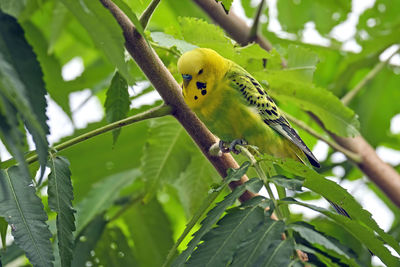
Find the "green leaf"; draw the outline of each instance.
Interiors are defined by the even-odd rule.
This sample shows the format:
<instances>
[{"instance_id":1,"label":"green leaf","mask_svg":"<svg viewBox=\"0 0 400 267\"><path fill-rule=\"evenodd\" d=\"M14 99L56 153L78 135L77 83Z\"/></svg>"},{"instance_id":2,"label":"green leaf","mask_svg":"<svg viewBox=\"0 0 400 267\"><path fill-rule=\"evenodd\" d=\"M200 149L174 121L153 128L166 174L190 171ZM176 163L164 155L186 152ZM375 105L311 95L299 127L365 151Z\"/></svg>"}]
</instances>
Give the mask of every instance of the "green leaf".
<instances>
[{"instance_id":1,"label":"green leaf","mask_svg":"<svg viewBox=\"0 0 400 267\"><path fill-rule=\"evenodd\" d=\"M41 169L41 176L44 174L48 152L48 142L45 136L50 132L46 122L47 120L46 111L47 103L45 97L46 92L42 78L43 76L40 66L32 49L25 39L23 30L14 18L5 14L0 11L0 22L2 26L0 30L0 92L16 109L18 113L23 117L25 125L31 134L35 143Z\"/></svg>"},{"instance_id":2,"label":"green leaf","mask_svg":"<svg viewBox=\"0 0 400 267\"><path fill-rule=\"evenodd\" d=\"M2 217L0 217L0 238L2 242L2 247L5 248L6 248L6 237L7 233L8 225L7 221Z\"/></svg>"},{"instance_id":3,"label":"green leaf","mask_svg":"<svg viewBox=\"0 0 400 267\"><path fill-rule=\"evenodd\" d=\"M92 39L97 48L101 50L109 61L115 65L130 85L131 84L135 83L129 72L125 62L124 51L124 40L121 29L109 11L98 1L84 0L79 2L72 0L61 0L86 30Z\"/></svg>"},{"instance_id":4,"label":"green leaf","mask_svg":"<svg viewBox=\"0 0 400 267\"><path fill-rule=\"evenodd\" d=\"M61 1L56 1L53 8L52 13L52 20L50 26L51 26L50 33L48 48L48 53L51 54L53 53L54 47L56 43L59 39L61 35L69 22L71 15L66 8L65 5L60 2Z\"/></svg>"},{"instance_id":5,"label":"green leaf","mask_svg":"<svg viewBox=\"0 0 400 267\"><path fill-rule=\"evenodd\" d=\"M322 234L314 230L304 226L300 224L290 224L287 228L291 229L300 234L300 236L306 240L317 248L322 247L328 251L332 255L339 258L342 262L350 266L358 266L358 265L353 258L352 260L349 256Z\"/></svg>"},{"instance_id":6,"label":"green leaf","mask_svg":"<svg viewBox=\"0 0 400 267\"><path fill-rule=\"evenodd\" d=\"M321 195L330 201L340 206L348 212L353 221L357 220L369 228L369 231L373 230L386 242L397 251L400 251L400 247L393 237L383 231L372 217L372 215L357 202L351 194L350 194L343 188L334 182L325 178L310 168L297 161L290 159L279 159L266 155L264 157L268 160L279 166L285 170L291 173L305 178L303 186Z\"/></svg>"},{"instance_id":7,"label":"green leaf","mask_svg":"<svg viewBox=\"0 0 400 267\"><path fill-rule=\"evenodd\" d=\"M4 0L0 0L0 8L3 12L8 14L18 19L19 21L23 21L29 18L40 6L40 0L38 1L32 1L18 0L12 1Z\"/></svg>"},{"instance_id":8,"label":"green leaf","mask_svg":"<svg viewBox=\"0 0 400 267\"><path fill-rule=\"evenodd\" d=\"M14 242L7 246L6 250L2 249L0 251L0 263L4 264L3 265L3 266L7 266L8 263L12 262L16 259L24 255L24 251L15 244L17 243Z\"/></svg>"},{"instance_id":9,"label":"green leaf","mask_svg":"<svg viewBox=\"0 0 400 267\"><path fill-rule=\"evenodd\" d=\"M319 60L317 54L313 52L309 49L299 46L289 45L287 53L288 53L287 62L287 68L284 70L290 72L293 74L299 79L305 82L312 82L314 72L316 68L316 64L317 64Z\"/></svg>"},{"instance_id":10,"label":"green leaf","mask_svg":"<svg viewBox=\"0 0 400 267\"><path fill-rule=\"evenodd\" d=\"M278 19L284 31L300 34L304 28L304 24L310 21L313 21L317 30L322 34L328 34L333 27L346 19L351 10L351 2L345 0L335 1L330 0L326 1L317 2L310 0L293 1L291 0L280 0L277 5L278 11Z\"/></svg>"},{"instance_id":11,"label":"green leaf","mask_svg":"<svg viewBox=\"0 0 400 267\"><path fill-rule=\"evenodd\" d=\"M262 223L265 219L264 209L257 205L241 208L241 207L228 210L226 215L217 223L217 227L213 229L203 236L202 241L203 241L192 254L187 263L190 266L225 266L232 261L233 256L237 249L256 226ZM259 201L263 201L263 199L259 199Z\"/></svg>"},{"instance_id":12,"label":"green leaf","mask_svg":"<svg viewBox=\"0 0 400 267\"><path fill-rule=\"evenodd\" d=\"M207 23L203 20L194 18L183 17L178 19L181 26L181 33L185 41L195 45L199 47L205 47L213 49L223 56L229 58L233 58L235 53L234 46L232 42L229 38L225 36L222 29L212 24Z\"/></svg>"},{"instance_id":13,"label":"green leaf","mask_svg":"<svg viewBox=\"0 0 400 267\"><path fill-rule=\"evenodd\" d=\"M81 75L75 79L70 81L64 81L62 75L62 70L59 55L49 54L50 45L41 30L34 24L27 22L22 25L27 39L32 46L41 65L47 90L51 98L59 105L60 105L64 112L71 117L71 113L69 99L69 94L72 92L79 91L85 88L90 88L95 92L97 87L104 89L109 85L110 77L115 68L110 65L105 59L99 57L95 60L88 63ZM70 51L66 47L67 51L62 51L63 55ZM85 53L88 49L87 44L85 44ZM77 49L75 45L72 49ZM88 52L86 53L90 55L92 53ZM75 20L71 15L71 19ZM77 56L74 54L70 56ZM65 8L64 5L60 3Z\"/></svg>"},{"instance_id":14,"label":"green leaf","mask_svg":"<svg viewBox=\"0 0 400 267\"><path fill-rule=\"evenodd\" d=\"M201 226L199 230L193 235L193 237L188 244L186 249L181 253L173 263L173 266L183 266L187 259L191 254L205 234L209 232L212 227L218 220L224 211L229 207L234 204L237 198L238 198L245 192L247 188L256 185L254 184L262 185L262 181L258 178L254 178L241 185L236 187L234 191L225 197L223 201L217 203L215 207L209 211L205 219L201 222Z\"/></svg>"},{"instance_id":15,"label":"green leaf","mask_svg":"<svg viewBox=\"0 0 400 267\"><path fill-rule=\"evenodd\" d=\"M279 221L273 220L268 217L263 219L263 223L256 227L240 245L236 251L233 259L232 266L253 266L256 262L264 257L268 254L268 250L273 247L275 243L282 242L282 234L285 229L285 225L283 221Z\"/></svg>"},{"instance_id":16,"label":"green leaf","mask_svg":"<svg viewBox=\"0 0 400 267\"><path fill-rule=\"evenodd\" d=\"M129 246L127 236L122 232L120 228L116 227L112 227L105 230L97 244L92 257L91 261L99 265L106 266L139 266L137 261L134 255L131 247Z\"/></svg>"},{"instance_id":17,"label":"green leaf","mask_svg":"<svg viewBox=\"0 0 400 267\"><path fill-rule=\"evenodd\" d=\"M353 100L352 105L357 113L361 115L360 118L361 132L363 137L374 147L380 145L390 139L389 133L391 118L400 112L400 108L393 99L400 99L400 92L397 88L397 86L400 82L400 75L394 75L393 71L389 68L384 68L373 80L366 85L362 92ZM382 87L383 83L385 87L385 93L382 93ZM381 112L373 112L378 109ZM395 142L396 144L400 144L400 142Z\"/></svg>"},{"instance_id":18,"label":"green leaf","mask_svg":"<svg viewBox=\"0 0 400 267\"><path fill-rule=\"evenodd\" d=\"M155 119L150 121L150 128L148 137L143 151L142 164L141 168L143 172L143 176L147 183L147 194L145 198L145 202L154 196L157 191L166 181L175 181L186 168L190 161L191 151L193 145L194 145L181 125L172 117L165 117L163 118Z\"/></svg>"},{"instance_id":19,"label":"green leaf","mask_svg":"<svg viewBox=\"0 0 400 267\"><path fill-rule=\"evenodd\" d=\"M322 208L312 205L295 201L294 199L288 198L283 200L279 200L280 203L300 205L311 209L321 213L334 220L342 226L348 233L352 235L366 246L373 253L377 256L388 266L396 266L400 259L392 255L380 238L377 237L371 229L363 225L356 221L352 220L345 216L334 213Z\"/></svg>"},{"instance_id":20,"label":"green leaf","mask_svg":"<svg viewBox=\"0 0 400 267\"><path fill-rule=\"evenodd\" d=\"M251 163L247 161L243 163L242 163L240 167L237 169L235 169L229 168L227 172L227 177L224 178L224 181L229 182L233 181L237 181L241 179L243 175L245 175L247 172L251 164L249 164Z\"/></svg>"},{"instance_id":21,"label":"green leaf","mask_svg":"<svg viewBox=\"0 0 400 267\"><path fill-rule=\"evenodd\" d=\"M332 267L339 267L340 265L336 263L333 262L330 258L316 250L300 244L296 244L295 248L300 250L303 252L310 254L314 254L321 262L327 266ZM360 265L355 265L358 266ZM301 266L303 266L302 264Z\"/></svg>"},{"instance_id":22,"label":"green leaf","mask_svg":"<svg viewBox=\"0 0 400 267\"><path fill-rule=\"evenodd\" d=\"M216 0L216 2L221 2L222 7L223 7L225 12L227 13L225 14L228 14L232 4L233 0Z\"/></svg>"},{"instance_id":23,"label":"green leaf","mask_svg":"<svg viewBox=\"0 0 400 267\"><path fill-rule=\"evenodd\" d=\"M229 183L233 181L239 181L242 175L239 176L243 171L246 172L250 165L249 162L244 162L238 169L234 170L228 169L228 174L223 181L218 187L214 185L212 190L209 191L207 197L203 199L199 205L199 207L193 215L189 222L188 221L184 230L176 243L174 247L178 247L181 243L192 230L193 228L198 222L206 213L222 191L226 188ZM257 188L255 192L259 192L263 184L261 180L259 180L258 183L255 183L250 186L253 189ZM168 260L163 264L170 266L173 259L173 254L169 254ZM172 253L173 251L169 252ZM250 188L247 189L250 190Z\"/></svg>"},{"instance_id":24,"label":"green leaf","mask_svg":"<svg viewBox=\"0 0 400 267\"><path fill-rule=\"evenodd\" d=\"M169 250L173 244L171 225L162 207L155 197L147 203L138 203L128 210L123 218L128 228L135 246L135 254L141 266L161 266L165 259Z\"/></svg>"},{"instance_id":25,"label":"green leaf","mask_svg":"<svg viewBox=\"0 0 400 267\"><path fill-rule=\"evenodd\" d=\"M161 32L151 32L151 38L152 38L154 42L158 43L160 46L165 47L169 49L171 49L175 46L179 51L182 54L186 52L194 49L198 47L182 40L176 39L171 35Z\"/></svg>"},{"instance_id":26,"label":"green leaf","mask_svg":"<svg viewBox=\"0 0 400 267\"><path fill-rule=\"evenodd\" d=\"M263 255L259 258L255 264L257 266L272 266L276 267L283 266L287 266L291 259L291 257L294 252L294 240L291 238L289 238L283 241L275 241L272 246L268 249L267 253Z\"/></svg>"},{"instance_id":27,"label":"green leaf","mask_svg":"<svg viewBox=\"0 0 400 267\"><path fill-rule=\"evenodd\" d=\"M128 171L123 172L112 175L99 182L95 184L85 198L76 206L77 210L77 229L76 233L78 234L98 215L102 213L108 209L119 196L120 191L134 182L142 173L137 169L133 169Z\"/></svg>"},{"instance_id":28,"label":"green leaf","mask_svg":"<svg viewBox=\"0 0 400 267\"><path fill-rule=\"evenodd\" d=\"M363 48L363 52L369 53L377 51L380 53L385 49L393 44L397 44L399 40L398 37L400 32L398 27L400 20L397 15L400 9L398 2L396 2L385 0L377 0L372 7L367 9L360 15L357 26L356 40Z\"/></svg>"},{"instance_id":29,"label":"green leaf","mask_svg":"<svg viewBox=\"0 0 400 267\"><path fill-rule=\"evenodd\" d=\"M111 123L125 118L129 110L130 104L127 81L124 78L119 72L116 72L111 82L111 84L107 92L107 97L104 105L106 112L106 118L107 122ZM113 130L113 144L115 144L122 128L120 128Z\"/></svg>"},{"instance_id":30,"label":"green leaf","mask_svg":"<svg viewBox=\"0 0 400 267\"><path fill-rule=\"evenodd\" d=\"M200 206L203 200L207 195L211 184L219 182L221 180L218 173L215 169L205 157L202 153L198 152L193 155L189 164L186 169L173 184L178 192L178 196L185 210L186 216L191 217L194 213Z\"/></svg>"},{"instance_id":31,"label":"green leaf","mask_svg":"<svg viewBox=\"0 0 400 267\"><path fill-rule=\"evenodd\" d=\"M57 213L56 223L57 227L57 237L60 256L62 266L69 266L71 265L74 242L73 233L76 229L75 224L74 210L72 206L73 194L73 190L71 180L71 173L69 169L69 164L68 160L62 157L55 157L51 156L49 162L51 172L48 177L48 200L49 206L53 211Z\"/></svg>"},{"instance_id":32,"label":"green leaf","mask_svg":"<svg viewBox=\"0 0 400 267\"><path fill-rule=\"evenodd\" d=\"M140 167L140 159L142 155L143 148L145 145L148 128L148 122L142 121L126 128L121 133L117 144L112 148L108 134L100 135L80 143L79 145L70 147L69 149L61 151L60 154L69 159L71 163L72 180L74 187L74 197L77 204L90 192L92 185L111 175ZM89 124L85 129L76 130L74 134L59 141L64 142L80 135L106 125L105 121ZM159 105L159 101L150 106L145 105L137 109L133 109L129 112L128 116L142 112ZM87 170L90 170L90 175L88 175Z\"/></svg>"},{"instance_id":33,"label":"green leaf","mask_svg":"<svg viewBox=\"0 0 400 267\"><path fill-rule=\"evenodd\" d=\"M136 15L128 5L124 2L120 0L114 0L113 2L125 13L134 25L137 31L147 40L146 37L145 33L144 35L144 30L142 25Z\"/></svg>"},{"instance_id":34,"label":"green leaf","mask_svg":"<svg viewBox=\"0 0 400 267\"><path fill-rule=\"evenodd\" d=\"M281 186L294 191L302 191L303 181L298 179L292 178L286 178L288 177L277 175L279 176L276 176L269 178L270 181L279 186Z\"/></svg>"},{"instance_id":35,"label":"green leaf","mask_svg":"<svg viewBox=\"0 0 400 267\"><path fill-rule=\"evenodd\" d=\"M250 73L254 71L258 71L267 67L272 69L276 68L281 69L282 65L281 64L281 56L274 50L268 52L259 46L258 44L253 43L242 47L235 47L235 54L233 58L229 58L245 69Z\"/></svg>"},{"instance_id":36,"label":"green leaf","mask_svg":"<svg viewBox=\"0 0 400 267\"><path fill-rule=\"evenodd\" d=\"M26 37L29 42L33 47L39 61L41 65L44 75L44 79L46 86L48 92L52 99L57 102L57 104L61 106L63 110L67 114L71 116L71 113L69 105L69 93L71 92L70 87L65 86L65 83L62 77L61 65L57 58L53 55L49 55L48 52L49 47L48 47L46 38L37 26L29 22L23 23L23 26L25 31Z\"/></svg>"},{"instance_id":37,"label":"green leaf","mask_svg":"<svg viewBox=\"0 0 400 267\"><path fill-rule=\"evenodd\" d=\"M248 18L253 18L255 14L257 7L258 7L256 3L252 3L252 1L245 1L241 2L243 8L246 16Z\"/></svg>"},{"instance_id":38,"label":"green leaf","mask_svg":"<svg viewBox=\"0 0 400 267\"><path fill-rule=\"evenodd\" d=\"M91 257L91 253L95 248L102 235L107 223L102 214L100 214L93 218L93 219L83 230L75 240L75 245L73 253L73 258L71 266L85 266L87 262Z\"/></svg>"},{"instance_id":39,"label":"green leaf","mask_svg":"<svg viewBox=\"0 0 400 267\"><path fill-rule=\"evenodd\" d=\"M25 136L21 130L22 126L17 116L17 112L7 99L2 98L1 93L0 94L1 107L4 108L5 114L0 114L0 135L1 139L4 143L7 148L19 163L19 169L23 172L25 176L30 177L30 175L27 164L25 161L24 152L24 142Z\"/></svg>"},{"instance_id":40,"label":"green leaf","mask_svg":"<svg viewBox=\"0 0 400 267\"><path fill-rule=\"evenodd\" d=\"M299 80L292 77L288 74L288 71L282 70L283 71L259 72L255 73L255 75L260 82L265 81L269 84L269 93L278 100L288 104L298 106L300 109L311 112L317 116L328 130L340 136L354 136L358 135L359 122L354 111L344 105L337 97L327 90Z\"/></svg>"},{"instance_id":41,"label":"green leaf","mask_svg":"<svg viewBox=\"0 0 400 267\"><path fill-rule=\"evenodd\" d=\"M12 234L14 237L15 243L25 251L27 257L34 266L52 266L54 261L50 240L51 234L46 223L47 217L42 203L35 193L35 190L29 177L24 176L18 168L14 166L6 170L0 170L0 188L2 188L2 193L0 196L0 216L6 220L12 229Z\"/></svg>"}]
</instances>

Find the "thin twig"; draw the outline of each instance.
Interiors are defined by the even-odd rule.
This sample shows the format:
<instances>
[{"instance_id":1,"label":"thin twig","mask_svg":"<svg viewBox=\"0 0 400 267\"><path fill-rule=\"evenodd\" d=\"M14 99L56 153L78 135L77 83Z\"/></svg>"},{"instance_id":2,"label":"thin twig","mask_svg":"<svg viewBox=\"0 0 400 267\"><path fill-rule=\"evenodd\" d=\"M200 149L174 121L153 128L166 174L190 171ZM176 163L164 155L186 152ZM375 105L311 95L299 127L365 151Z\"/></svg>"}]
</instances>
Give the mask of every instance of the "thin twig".
<instances>
[{"instance_id":1,"label":"thin twig","mask_svg":"<svg viewBox=\"0 0 400 267\"><path fill-rule=\"evenodd\" d=\"M389 62L391 58L397 54L400 50L400 46L384 61L382 61L375 65L375 66L360 82L341 99L344 105L348 105L351 101L365 85L377 75Z\"/></svg>"},{"instance_id":2,"label":"thin twig","mask_svg":"<svg viewBox=\"0 0 400 267\"><path fill-rule=\"evenodd\" d=\"M164 104L146 111L121 120L115 122L86 133L71 139L58 145L54 146L53 150L59 151L63 150L72 146L76 144L84 141L96 136L130 124L152 118L160 117L172 114L172 108L169 106ZM36 154L26 160L28 164L30 164L38 160L38 155Z\"/></svg>"},{"instance_id":3,"label":"thin twig","mask_svg":"<svg viewBox=\"0 0 400 267\"><path fill-rule=\"evenodd\" d=\"M270 198L273 202L275 207L276 214L278 218L279 219L283 219L282 213L278 205L276 197L275 197L269 184L268 178L265 173L262 169L259 164L255 158L245 146L240 146L240 149L244 154L250 161L252 165L255 169L260 179L264 180L264 185L267 191Z\"/></svg>"},{"instance_id":4,"label":"thin twig","mask_svg":"<svg viewBox=\"0 0 400 267\"><path fill-rule=\"evenodd\" d=\"M139 20L143 28L144 29L145 29L150 19L160 1L161 0L152 0L152 1L145 10L141 16Z\"/></svg>"},{"instance_id":5,"label":"thin twig","mask_svg":"<svg viewBox=\"0 0 400 267\"><path fill-rule=\"evenodd\" d=\"M260 19L263 9L265 1L266 0L262 0L258 7L257 12L254 19L253 24L250 30L249 39L248 37L248 42L252 42L253 41L257 38L258 30L260 23Z\"/></svg>"},{"instance_id":6,"label":"thin twig","mask_svg":"<svg viewBox=\"0 0 400 267\"><path fill-rule=\"evenodd\" d=\"M249 38L250 28L243 19L234 14L231 10L227 16L225 12L221 6L214 0L193 0L196 4L202 8L215 22L225 29L228 34L238 43L243 46L249 44ZM255 39L251 40L257 42L260 46L268 51L272 49L271 43L258 32Z\"/></svg>"},{"instance_id":7,"label":"thin twig","mask_svg":"<svg viewBox=\"0 0 400 267\"><path fill-rule=\"evenodd\" d=\"M310 134L318 139L323 141L329 145L329 146L338 151L339 151L345 155L354 162L356 163L360 163L362 159L359 155L341 146L335 142L332 141L320 134L310 127L303 122L297 119L289 114L284 112L281 109L281 111L286 118L294 124L301 128Z\"/></svg>"},{"instance_id":8,"label":"thin twig","mask_svg":"<svg viewBox=\"0 0 400 267\"><path fill-rule=\"evenodd\" d=\"M165 50L171 53L178 58L182 55L179 52L175 51L174 50L167 47L162 46L158 44L155 42L150 41L150 43L152 46L153 47Z\"/></svg>"},{"instance_id":9,"label":"thin twig","mask_svg":"<svg viewBox=\"0 0 400 267\"><path fill-rule=\"evenodd\" d=\"M130 96L129 100L132 101L140 97L150 93L154 91L154 88L151 86L150 86L146 88L140 92L134 95ZM133 88L132 89L134 92Z\"/></svg>"}]
</instances>

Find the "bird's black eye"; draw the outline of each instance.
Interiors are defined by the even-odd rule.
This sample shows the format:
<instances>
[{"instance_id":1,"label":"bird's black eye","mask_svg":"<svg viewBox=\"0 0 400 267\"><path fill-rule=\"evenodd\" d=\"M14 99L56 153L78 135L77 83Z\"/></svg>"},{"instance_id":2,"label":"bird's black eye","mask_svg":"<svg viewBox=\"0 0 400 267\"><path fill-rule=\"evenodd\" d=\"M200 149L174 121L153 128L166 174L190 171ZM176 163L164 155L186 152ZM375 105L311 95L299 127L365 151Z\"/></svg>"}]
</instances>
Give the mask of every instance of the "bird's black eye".
<instances>
[{"instance_id":1,"label":"bird's black eye","mask_svg":"<svg viewBox=\"0 0 400 267\"><path fill-rule=\"evenodd\" d=\"M203 73L203 69L200 69L198 73L198 75L202 74Z\"/></svg>"}]
</instances>

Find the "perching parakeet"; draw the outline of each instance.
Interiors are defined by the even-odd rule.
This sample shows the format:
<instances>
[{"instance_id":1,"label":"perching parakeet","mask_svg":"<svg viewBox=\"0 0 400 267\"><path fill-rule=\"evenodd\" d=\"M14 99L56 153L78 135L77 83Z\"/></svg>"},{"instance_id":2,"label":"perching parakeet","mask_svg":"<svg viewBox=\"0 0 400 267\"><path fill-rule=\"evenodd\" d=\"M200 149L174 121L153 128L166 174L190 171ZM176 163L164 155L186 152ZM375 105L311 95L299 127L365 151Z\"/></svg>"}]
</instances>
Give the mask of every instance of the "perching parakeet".
<instances>
[{"instance_id":1,"label":"perching parakeet","mask_svg":"<svg viewBox=\"0 0 400 267\"><path fill-rule=\"evenodd\" d=\"M261 85L244 69L235 63L221 56L212 49L198 48L182 54L178 62L178 69L183 78L183 97L188 105L208 128L224 142L230 143L236 140L245 140L248 144L257 146L260 152L279 157L286 157L296 159L306 164L310 163L316 167L320 167L319 162L288 122L281 114L279 109Z\"/></svg>"}]
</instances>

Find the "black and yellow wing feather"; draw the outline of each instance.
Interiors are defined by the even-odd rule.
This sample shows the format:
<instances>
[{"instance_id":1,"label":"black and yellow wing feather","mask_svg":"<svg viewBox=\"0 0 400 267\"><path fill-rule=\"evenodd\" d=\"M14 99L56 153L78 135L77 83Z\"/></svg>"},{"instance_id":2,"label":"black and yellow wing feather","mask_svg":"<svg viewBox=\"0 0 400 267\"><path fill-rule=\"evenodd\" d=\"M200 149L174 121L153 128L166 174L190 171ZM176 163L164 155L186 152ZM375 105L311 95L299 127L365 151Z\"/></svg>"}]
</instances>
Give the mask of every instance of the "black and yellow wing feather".
<instances>
[{"instance_id":1,"label":"black and yellow wing feather","mask_svg":"<svg viewBox=\"0 0 400 267\"><path fill-rule=\"evenodd\" d=\"M248 73L242 68L234 63L225 76L228 80L231 86L239 91L249 106L256 108L263 121L269 126L301 149L307 157L312 165L316 167L321 167L318 161L296 132L291 126L289 122L281 115L276 105L272 99L258 82Z\"/></svg>"}]
</instances>

